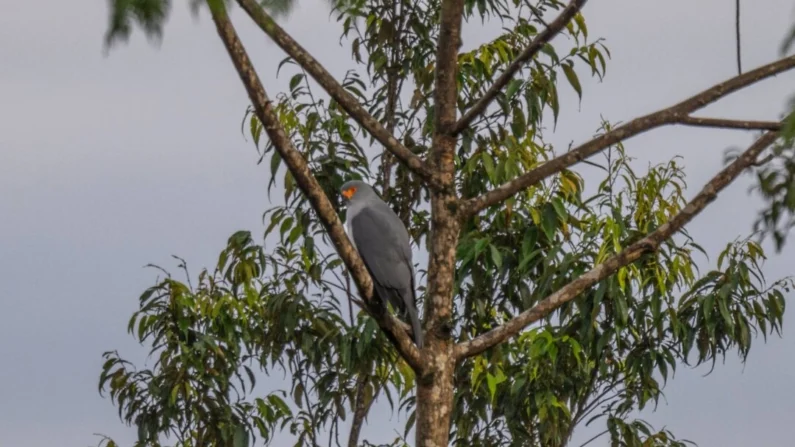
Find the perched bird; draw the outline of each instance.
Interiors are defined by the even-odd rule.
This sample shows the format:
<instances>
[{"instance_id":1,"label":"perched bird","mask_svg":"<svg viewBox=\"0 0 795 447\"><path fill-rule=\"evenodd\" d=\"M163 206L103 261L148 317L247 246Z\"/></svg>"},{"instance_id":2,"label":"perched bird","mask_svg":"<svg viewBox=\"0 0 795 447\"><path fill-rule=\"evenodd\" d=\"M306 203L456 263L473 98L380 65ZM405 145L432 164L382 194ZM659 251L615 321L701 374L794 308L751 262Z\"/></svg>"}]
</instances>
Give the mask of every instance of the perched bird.
<instances>
[{"instance_id":1,"label":"perched bird","mask_svg":"<svg viewBox=\"0 0 795 447\"><path fill-rule=\"evenodd\" d=\"M423 336L417 310L411 247L408 231L394 211L380 198L369 184L359 181L349 181L342 186L341 193L347 206L347 222L348 232L353 242L372 278L375 297L385 304L385 300L392 304L402 318L408 317L412 329L414 342L422 349Z\"/></svg>"}]
</instances>

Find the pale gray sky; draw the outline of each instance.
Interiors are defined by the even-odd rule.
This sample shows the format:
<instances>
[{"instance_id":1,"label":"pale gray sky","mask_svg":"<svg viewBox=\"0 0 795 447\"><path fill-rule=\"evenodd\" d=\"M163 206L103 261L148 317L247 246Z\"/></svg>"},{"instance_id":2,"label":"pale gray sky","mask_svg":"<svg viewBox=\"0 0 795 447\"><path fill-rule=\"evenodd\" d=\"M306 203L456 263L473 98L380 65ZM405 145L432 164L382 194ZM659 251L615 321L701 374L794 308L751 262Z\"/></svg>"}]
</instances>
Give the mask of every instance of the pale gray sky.
<instances>
[{"instance_id":1,"label":"pale gray sky","mask_svg":"<svg viewBox=\"0 0 795 447\"><path fill-rule=\"evenodd\" d=\"M152 48L138 32L130 43L103 57L101 48L107 13L104 2L20 2L0 1L0 291L0 446L83 446L95 444L94 432L102 432L129 444L135 432L119 423L112 403L98 396L96 386L103 351L118 348L130 359L142 359L143 353L124 330L139 293L154 281L154 272L141 267L150 262L173 266L170 254L183 256L194 269L213 264L228 235L241 228L261 233L260 213L267 207L265 167L257 167L255 150L240 135L240 121L247 104L246 96L206 14L193 21L184 2L176 2L161 48ZM584 8L591 34L605 37L613 56L604 83L583 78L585 96L579 111L574 94L562 88L564 108L554 142L584 141L597 129L600 114L615 122L660 108L734 74L733 1L654 1L604 0L591 2ZM705 447L786 446L795 434L795 362L790 354L795 346L786 317L784 338L755 344L745 369L733 357L709 376L682 368L666 390L668 399L649 420ZM641 162L665 160L676 154L685 155L691 196L721 165L724 149L752 141L744 132L674 128L656 131L634 139L626 146ZM783 36L794 19L792 0L744 1L744 67L749 68L774 60ZM747 177L733 186L690 226L691 233L713 254L735 237L748 233L757 205L747 193ZM348 68L348 50L338 45L338 29L320 0L304 1L284 25L338 77ZM789 94L795 93L795 75L785 74L708 108L710 115L762 119L777 119ZM284 56L239 14L232 14L271 94L285 87L287 78L275 80L275 65ZM795 256L791 247L764 266L769 279L793 273ZM372 415L369 433L381 433L390 416L380 411ZM472 47L481 33L470 28L464 46Z\"/></svg>"}]
</instances>

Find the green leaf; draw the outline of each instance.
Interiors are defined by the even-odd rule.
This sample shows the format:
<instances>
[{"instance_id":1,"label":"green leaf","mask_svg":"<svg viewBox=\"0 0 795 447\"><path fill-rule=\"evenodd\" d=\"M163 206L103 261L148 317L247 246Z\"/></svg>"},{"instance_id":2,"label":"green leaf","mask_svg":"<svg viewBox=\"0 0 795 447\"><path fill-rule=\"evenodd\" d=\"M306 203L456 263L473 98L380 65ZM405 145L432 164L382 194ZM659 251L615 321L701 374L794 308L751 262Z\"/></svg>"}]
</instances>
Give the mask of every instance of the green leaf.
<instances>
[{"instance_id":1,"label":"green leaf","mask_svg":"<svg viewBox=\"0 0 795 447\"><path fill-rule=\"evenodd\" d=\"M714 300L715 296L712 292L704 297L704 301L702 306L705 323L711 323L711 314L714 308Z\"/></svg>"},{"instance_id":2,"label":"green leaf","mask_svg":"<svg viewBox=\"0 0 795 447\"><path fill-rule=\"evenodd\" d=\"M134 23L142 29L148 38L157 41L162 40L163 26L167 18L170 7L170 2L166 0L110 0L110 21L108 29L105 35L105 47L106 51L116 43L128 41Z\"/></svg>"},{"instance_id":3,"label":"green leaf","mask_svg":"<svg viewBox=\"0 0 795 447\"><path fill-rule=\"evenodd\" d=\"M490 154L484 152L481 156L482 162L487 174L489 179L493 183L497 183L495 176L495 171L494 162Z\"/></svg>"},{"instance_id":4,"label":"green leaf","mask_svg":"<svg viewBox=\"0 0 795 447\"><path fill-rule=\"evenodd\" d=\"M513 134L515 138L520 139L524 136L527 131L527 124L524 112L521 107L514 107L512 115L513 119L511 123L511 129Z\"/></svg>"},{"instance_id":5,"label":"green leaf","mask_svg":"<svg viewBox=\"0 0 795 447\"><path fill-rule=\"evenodd\" d=\"M493 245L489 245L490 249L492 261L494 264L498 269L502 267L502 256L500 253L499 249L495 246Z\"/></svg>"},{"instance_id":6,"label":"green leaf","mask_svg":"<svg viewBox=\"0 0 795 447\"><path fill-rule=\"evenodd\" d=\"M492 401L493 400L496 393L496 388L497 384L496 381L496 377L491 374L492 373L487 373L486 377L487 381L487 384Z\"/></svg>"},{"instance_id":7,"label":"green leaf","mask_svg":"<svg viewBox=\"0 0 795 447\"><path fill-rule=\"evenodd\" d=\"M582 99L582 88L579 80L573 68L573 64L569 63L565 63L561 66L568 81L577 94L580 99Z\"/></svg>"},{"instance_id":8,"label":"green leaf","mask_svg":"<svg viewBox=\"0 0 795 447\"><path fill-rule=\"evenodd\" d=\"M551 204L553 205L554 209L559 217L561 222L566 222L568 219L568 214L565 207L564 203L560 199L556 197L551 200Z\"/></svg>"},{"instance_id":9,"label":"green leaf","mask_svg":"<svg viewBox=\"0 0 795 447\"><path fill-rule=\"evenodd\" d=\"M616 294L614 302L615 302L615 306L618 313L619 320L622 325L626 325L628 321L629 311L626 300L622 294Z\"/></svg>"},{"instance_id":10,"label":"green leaf","mask_svg":"<svg viewBox=\"0 0 795 447\"><path fill-rule=\"evenodd\" d=\"M238 425L235 429L233 440L234 447L248 447L250 443L249 442L249 436L248 432L244 426Z\"/></svg>"},{"instance_id":11,"label":"green leaf","mask_svg":"<svg viewBox=\"0 0 795 447\"><path fill-rule=\"evenodd\" d=\"M553 241L558 223L558 216L553 206L546 206L543 211L541 225L544 232L548 240Z\"/></svg>"},{"instance_id":12,"label":"green leaf","mask_svg":"<svg viewBox=\"0 0 795 447\"><path fill-rule=\"evenodd\" d=\"M559 63L559 59L556 53L554 48L551 44L547 43L541 47L541 52L548 55L552 60L554 64L555 64Z\"/></svg>"},{"instance_id":13,"label":"green leaf","mask_svg":"<svg viewBox=\"0 0 795 447\"><path fill-rule=\"evenodd\" d=\"M255 146L259 146L260 139L263 128L263 126L261 122L253 113L250 120L250 132L254 141Z\"/></svg>"},{"instance_id":14,"label":"green leaf","mask_svg":"<svg viewBox=\"0 0 795 447\"><path fill-rule=\"evenodd\" d=\"M490 394L492 402L496 394L496 389L498 385L506 380L505 376L501 369L497 369L497 373L493 376L490 372L486 374L487 384Z\"/></svg>"},{"instance_id":15,"label":"green leaf","mask_svg":"<svg viewBox=\"0 0 795 447\"><path fill-rule=\"evenodd\" d=\"M512 79L508 84L505 93L506 99L510 101L520 89L524 83L522 79Z\"/></svg>"},{"instance_id":16,"label":"green leaf","mask_svg":"<svg viewBox=\"0 0 795 447\"><path fill-rule=\"evenodd\" d=\"M787 36L782 43L780 50L781 55L787 54L795 43L795 26L792 26Z\"/></svg>"},{"instance_id":17,"label":"green leaf","mask_svg":"<svg viewBox=\"0 0 795 447\"><path fill-rule=\"evenodd\" d=\"M414 425L416 420L416 411L412 411L407 419L405 426L403 437L406 438L408 437L408 433L410 432Z\"/></svg>"},{"instance_id":18,"label":"green leaf","mask_svg":"<svg viewBox=\"0 0 795 447\"><path fill-rule=\"evenodd\" d=\"M581 13L577 13L574 18L574 20L577 24L583 36L587 39L588 35L588 30L583 16Z\"/></svg>"},{"instance_id":19,"label":"green leaf","mask_svg":"<svg viewBox=\"0 0 795 447\"><path fill-rule=\"evenodd\" d=\"M179 384L173 386L170 395L170 404L173 405L176 403L180 388Z\"/></svg>"},{"instance_id":20,"label":"green leaf","mask_svg":"<svg viewBox=\"0 0 795 447\"><path fill-rule=\"evenodd\" d=\"M305 77L303 73L299 73L292 76L289 82L289 87L290 91L295 91L298 86L304 78Z\"/></svg>"}]
</instances>

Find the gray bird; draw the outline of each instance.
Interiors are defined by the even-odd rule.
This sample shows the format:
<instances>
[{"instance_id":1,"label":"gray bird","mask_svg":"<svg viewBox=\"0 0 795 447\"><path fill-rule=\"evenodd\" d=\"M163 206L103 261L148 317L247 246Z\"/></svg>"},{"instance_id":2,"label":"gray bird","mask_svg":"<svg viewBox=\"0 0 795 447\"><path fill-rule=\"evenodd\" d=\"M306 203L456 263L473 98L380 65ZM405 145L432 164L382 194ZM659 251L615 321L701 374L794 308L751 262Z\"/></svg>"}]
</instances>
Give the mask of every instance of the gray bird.
<instances>
[{"instance_id":1,"label":"gray bird","mask_svg":"<svg viewBox=\"0 0 795 447\"><path fill-rule=\"evenodd\" d=\"M376 193L369 184L359 181L349 181L342 186L341 193L347 206L347 222L348 232L373 281L374 295L385 304L385 298L394 307L403 318L408 317L417 346L422 348L423 338L417 310L411 247L407 230L397 215Z\"/></svg>"}]
</instances>

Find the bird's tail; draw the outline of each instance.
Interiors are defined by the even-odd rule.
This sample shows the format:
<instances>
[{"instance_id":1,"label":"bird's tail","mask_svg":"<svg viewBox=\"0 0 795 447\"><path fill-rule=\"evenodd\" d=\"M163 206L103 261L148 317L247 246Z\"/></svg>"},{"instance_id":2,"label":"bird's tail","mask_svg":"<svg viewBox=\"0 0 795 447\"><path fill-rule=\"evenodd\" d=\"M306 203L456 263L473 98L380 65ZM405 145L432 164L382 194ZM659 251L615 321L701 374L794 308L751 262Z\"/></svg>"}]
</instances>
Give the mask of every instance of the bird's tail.
<instances>
[{"instance_id":1,"label":"bird's tail","mask_svg":"<svg viewBox=\"0 0 795 447\"><path fill-rule=\"evenodd\" d=\"M416 307L412 305L408 305L406 308L412 328L413 336L415 342L418 348L422 349L423 345L423 335L422 331L421 324Z\"/></svg>"}]
</instances>

